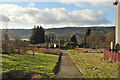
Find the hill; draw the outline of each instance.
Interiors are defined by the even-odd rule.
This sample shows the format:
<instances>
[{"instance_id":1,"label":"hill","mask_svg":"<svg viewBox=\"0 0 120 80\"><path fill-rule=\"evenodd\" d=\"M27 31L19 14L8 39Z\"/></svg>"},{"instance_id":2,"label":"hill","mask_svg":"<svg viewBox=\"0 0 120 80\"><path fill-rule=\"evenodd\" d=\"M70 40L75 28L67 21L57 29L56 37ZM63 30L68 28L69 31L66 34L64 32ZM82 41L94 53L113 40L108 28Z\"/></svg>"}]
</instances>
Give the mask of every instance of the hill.
<instances>
[{"instance_id":1,"label":"hill","mask_svg":"<svg viewBox=\"0 0 120 80\"><path fill-rule=\"evenodd\" d=\"M83 37L85 33L88 28L89 27L66 27L64 28L57 28L45 29L46 35L47 33L51 33L51 32L56 34L57 35L64 35L62 34L66 35L70 35L75 34L77 36ZM21 36L26 39L28 39L30 36L32 32L32 29L9 29L8 32L8 34L10 37L11 38L15 36ZM90 27L91 31L97 33L95 34L100 34L101 33L106 34L108 32L114 31L115 30L115 26L112 26L108 27ZM5 31L5 29L3 29L2 32L3 34Z\"/></svg>"}]
</instances>

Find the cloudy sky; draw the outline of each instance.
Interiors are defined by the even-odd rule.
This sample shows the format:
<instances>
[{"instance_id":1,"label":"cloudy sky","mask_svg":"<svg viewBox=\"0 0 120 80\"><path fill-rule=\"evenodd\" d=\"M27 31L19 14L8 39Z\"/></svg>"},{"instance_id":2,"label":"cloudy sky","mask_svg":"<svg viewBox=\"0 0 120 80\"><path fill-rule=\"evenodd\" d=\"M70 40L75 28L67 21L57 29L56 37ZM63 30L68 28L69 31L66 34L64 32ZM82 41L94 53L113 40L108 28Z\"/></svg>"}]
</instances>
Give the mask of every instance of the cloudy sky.
<instances>
[{"instance_id":1,"label":"cloudy sky","mask_svg":"<svg viewBox=\"0 0 120 80\"><path fill-rule=\"evenodd\" d=\"M94 25L92 26L99 25L115 25L115 6L112 5L112 2L2 2L4 3L0 3L0 28L5 28L6 25L8 25L8 28L19 28L30 29L34 27L34 25L40 25L44 27L45 28L54 28L70 26L74 26L78 27L83 26L89 26Z\"/></svg>"}]
</instances>

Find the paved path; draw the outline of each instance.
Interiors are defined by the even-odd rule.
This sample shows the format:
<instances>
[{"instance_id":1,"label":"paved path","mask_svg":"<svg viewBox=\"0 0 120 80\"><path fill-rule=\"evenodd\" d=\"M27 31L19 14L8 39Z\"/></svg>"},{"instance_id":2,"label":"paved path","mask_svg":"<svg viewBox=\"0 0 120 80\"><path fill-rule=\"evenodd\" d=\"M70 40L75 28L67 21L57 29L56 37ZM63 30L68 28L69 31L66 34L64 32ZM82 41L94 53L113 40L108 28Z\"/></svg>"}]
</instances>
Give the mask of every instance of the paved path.
<instances>
[{"instance_id":1,"label":"paved path","mask_svg":"<svg viewBox=\"0 0 120 80\"><path fill-rule=\"evenodd\" d=\"M55 78L79 78L83 75L82 74L76 66L69 55L67 53L63 53L62 57L61 55L61 60L60 69L59 73L55 75Z\"/></svg>"}]
</instances>

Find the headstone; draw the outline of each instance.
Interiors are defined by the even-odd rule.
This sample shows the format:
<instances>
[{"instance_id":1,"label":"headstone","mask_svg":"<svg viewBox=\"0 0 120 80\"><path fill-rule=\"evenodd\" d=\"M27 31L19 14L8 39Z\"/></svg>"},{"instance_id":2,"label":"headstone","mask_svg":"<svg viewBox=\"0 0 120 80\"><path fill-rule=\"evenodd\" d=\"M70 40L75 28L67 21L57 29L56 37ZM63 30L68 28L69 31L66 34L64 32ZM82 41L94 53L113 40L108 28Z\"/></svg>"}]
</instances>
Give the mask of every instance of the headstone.
<instances>
[{"instance_id":1,"label":"headstone","mask_svg":"<svg viewBox=\"0 0 120 80\"><path fill-rule=\"evenodd\" d=\"M116 52L120 54L120 44L116 44L116 47L117 51Z\"/></svg>"},{"instance_id":2,"label":"headstone","mask_svg":"<svg viewBox=\"0 0 120 80\"><path fill-rule=\"evenodd\" d=\"M54 48L56 48L56 44L54 44Z\"/></svg>"}]
</instances>

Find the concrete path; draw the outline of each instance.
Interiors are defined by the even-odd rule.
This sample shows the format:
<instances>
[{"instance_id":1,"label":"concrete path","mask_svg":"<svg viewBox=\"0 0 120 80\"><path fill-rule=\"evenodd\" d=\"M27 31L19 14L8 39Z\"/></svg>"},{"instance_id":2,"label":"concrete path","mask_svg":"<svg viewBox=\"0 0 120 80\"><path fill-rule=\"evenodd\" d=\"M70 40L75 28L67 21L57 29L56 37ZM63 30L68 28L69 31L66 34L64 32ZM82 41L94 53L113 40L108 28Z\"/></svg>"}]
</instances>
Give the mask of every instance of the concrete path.
<instances>
[{"instance_id":1,"label":"concrete path","mask_svg":"<svg viewBox=\"0 0 120 80\"><path fill-rule=\"evenodd\" d=\"M55 78L79 78L83 75L82 74L74 63L71 58L67 53L63 53L61 57L61 62L59 66L60 66L60 72L59 70L58 74L55 75Z\"/></svg>"}]
</instances>

